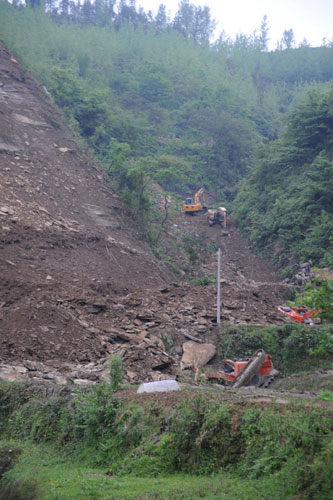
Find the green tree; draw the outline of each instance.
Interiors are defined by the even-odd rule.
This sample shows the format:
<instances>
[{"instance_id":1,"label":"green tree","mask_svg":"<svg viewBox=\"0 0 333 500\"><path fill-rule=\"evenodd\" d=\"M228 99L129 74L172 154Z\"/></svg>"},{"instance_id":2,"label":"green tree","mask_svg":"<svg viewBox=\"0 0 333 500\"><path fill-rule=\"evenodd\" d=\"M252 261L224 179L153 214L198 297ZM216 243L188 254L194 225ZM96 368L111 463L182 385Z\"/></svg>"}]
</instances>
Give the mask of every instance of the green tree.
<instances>
[{"instance_id":1,"label":"green tree","mask_svg":"<svg viewBox=\"0 0 333 500\"><path fill-rule=\"evenodd\" d=\"M99 27L111 26L115 16L115 12L116 0L95 0L95 21L96 25L101 26Z\"/></svg>"},{"instance_id":2,"label":"green tree","mask_svg":"<svg viewBox=\"0 0 333 500\"><path fill-rule=\"evenodd\" d=\"M266 15L265 15L262 20L260 27L259 38L258 36L259 48L262 51L266 51L268 50L269 32L269 25L268 20Z\"/></svg>"},{"instance_id":3,"label":"green tree","mask_svg":"<svg viewBox=\"0 0 333 500\"><path fill-rule=\"evenodd\" d=\"M166 11L166 7L164 4L160 4L154 21L155 21L156 29L156 33L159 33L165 30L168 26L169 22Z\"/></svg>"},{"instance_id":4,"label":"green tree","mask_svg":"<svg viewBox=\"0 0 333 500\"><path fill-rule=\"evenodd\" d=\"M293 29L291 28L288 30L284 30L283 35L280 42L280 49L290 49L295 45L295 41Z\"/></svg>"},{"instance_id":5,"label":"green tree","mask_svg":"<svg viewBox=\"0 0 333 500\"><path fill-rule=\"evenodd\" d=\"M124 370L122 360L119 355L115 354L113 354L110 358L109 370L110 380L110 385L112 392L117 392L121 387L124 375Z\"/></svg>"},{"instance_id":6,"label":"green tree","mask_svg":"<svg viewBox=\"0 0 333 500\"><path fill-rule=\"evenodd\" d=\"M81 133L84 138L89 138L95 134L97 127L102 125L107 120L107 111L105 106L108 96L108 90L95 90L87 93L80 100L75 107L74 114L76 120L78 121Z\"/></svg>"},{"instance_id":7,"label":"green tree","mask_svg":"<svg viewBox=\"0 0 333 500\"><path fill-rule=\"evenodd\" d=\"M312 309L320 310L320 316L332 322L333 320L333 282L332 277L324 278L326 277L322 276L312 281L306 288L303 292L296 297L296 302L299 304L303 304L307 306Z\"/></svg>"},{"instance_id":8,"label":"green tree","mask_svg":"<svg viewBox=\"0 0 333 500\"><path fill-rule=\"evenodd\" d=\"M76 76L72 70L55 66L50 72L49 80L47 83L49 90L51 91L57 105L64 108L72 109L80 102L83 96L83 90L77 80Z\"/></svg>"},{"instance_id":9,"label":"green tree","mask_svg":"<svg viewBox=\"0 0 333 500\"><path fill-rule=\"evenodd\" d=\"M81 8L81 15L82 23L86 25L90 25L94 24L95 16L95 4L91 3L90 0L84 0L84 2Z\"/></svg>"},{"instance_id":10,"label":"green tree","mask_svg":"<svg viewBox=\"0 0 333 500\"><path fill-rule=\"evenodd\" d=\"M36 8L41 7L42 3L42 1L40 0L26 0L26 5L27 7Z\"/></svg>"},{"instance_id":11,"label":"green tree","mask_svg":"<svg viewBox=\"0 0 333 500\"><path fill-rule=\"evenodd\" d=\"M299 106L291 116L289 121L288 132L289 136L298 148L302 148L308 151L310 149L313 156L325 149L330 155L333 151L333 83L330 90L324 94L320 94L314 91L309 93L307 100Z\"/></svg>"},{"instance_id":12,"label":"green tree","mask_svg":"<svg viewBox=\"0 0 333 500\"><path fill-rule=\"evenodd\" d=\"M177 12L173 21L173 25L174 29L180 32L184 37L193 39L196 43L203 44L208 44L216 25L215 21L211 19L210 10L208 7L197 7L188 0L181 0Z\"/></svg>"}]
</instances>

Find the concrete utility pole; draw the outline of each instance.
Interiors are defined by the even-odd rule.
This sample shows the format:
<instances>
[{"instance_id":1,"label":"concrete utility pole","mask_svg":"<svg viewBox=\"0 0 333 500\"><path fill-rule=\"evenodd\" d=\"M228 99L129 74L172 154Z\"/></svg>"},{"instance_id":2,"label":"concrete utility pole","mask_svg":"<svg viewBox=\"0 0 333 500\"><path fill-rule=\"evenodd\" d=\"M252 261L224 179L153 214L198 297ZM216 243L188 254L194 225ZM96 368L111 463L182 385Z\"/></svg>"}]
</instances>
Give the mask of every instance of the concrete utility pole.
<instances>
[{"instance_id":1,"label":"concrete utility pole","mask_svg":"<svg viewBox=\"0 0 333 500\"><path fill-rule=\"evenodd\" d=\"M218 260L217 279L217 324L220 324L220 315L221 317L220 310L220 284L221 264L221 249L219 246L218 253Z\"/></svg>"}]
</instances>

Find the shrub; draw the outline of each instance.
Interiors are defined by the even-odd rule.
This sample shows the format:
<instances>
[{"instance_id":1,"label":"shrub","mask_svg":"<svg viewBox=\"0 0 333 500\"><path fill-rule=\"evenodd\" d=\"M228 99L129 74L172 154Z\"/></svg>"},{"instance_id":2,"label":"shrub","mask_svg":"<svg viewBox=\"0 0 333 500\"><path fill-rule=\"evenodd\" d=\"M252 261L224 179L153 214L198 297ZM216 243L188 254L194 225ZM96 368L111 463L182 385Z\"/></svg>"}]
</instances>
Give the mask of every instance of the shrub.
<instances>
[{"instance_id":1,"label":"shrub","mask_svg":"<svg viewBox=\"0 0 333 500\"><path fill-rule=\"evenodd\" d=\"M109 373L110 375L110 383L112 392L116 392L120 389L124 374L124 370L122 364L122 359L116 354L114 354L110 359Z\"/></svg>"},{"instance_id":2,"label":"shrub","mask_svg":"<svg viewBox=\"0 0 333 500\"><path fill-rule=\"evenodd\" d=\"M333 325L313 326L297 324L287 324L282 326L243 326L221 327L220 336L219 352L222 358L239 359L245 356L250 356L258 349L264 348L265 352L273 356L273 362L276 369L283 373L293 373L304 370L304 367L322 367L332 359L332 345Z\"/></svg>"}]
</instances>

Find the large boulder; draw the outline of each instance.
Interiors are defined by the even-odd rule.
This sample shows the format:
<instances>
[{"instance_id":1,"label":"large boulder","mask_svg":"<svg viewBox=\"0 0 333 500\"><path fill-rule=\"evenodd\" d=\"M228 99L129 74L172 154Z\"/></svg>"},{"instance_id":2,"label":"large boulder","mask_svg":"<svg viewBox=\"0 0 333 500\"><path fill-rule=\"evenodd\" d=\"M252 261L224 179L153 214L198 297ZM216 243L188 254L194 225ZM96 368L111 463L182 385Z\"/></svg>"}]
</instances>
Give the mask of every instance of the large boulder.
<instances>
[{"instance_id":1,"label":"large boulder","mask_svg":"<svg viewBox=\"0 0 333 500\"><path fill-rule=\"evenodd\" d=\"M196 368L201 367L205 365L213 358L216 353L216 346L212 344L206 344L190 341L183 344L183 356L181 362L181 369L192 368Z\"/></svg>"}]
</instances>

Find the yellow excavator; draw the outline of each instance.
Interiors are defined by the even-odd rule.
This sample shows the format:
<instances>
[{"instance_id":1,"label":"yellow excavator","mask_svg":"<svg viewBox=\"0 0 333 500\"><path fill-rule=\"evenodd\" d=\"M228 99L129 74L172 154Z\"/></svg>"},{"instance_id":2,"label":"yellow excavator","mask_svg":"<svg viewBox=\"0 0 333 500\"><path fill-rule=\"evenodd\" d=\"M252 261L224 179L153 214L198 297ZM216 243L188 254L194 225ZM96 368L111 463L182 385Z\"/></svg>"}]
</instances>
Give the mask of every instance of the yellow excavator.
<instances>
[{"instance_id":1,"label":"yellow excavator","mask_svg":"<svg viewBox=\"0 0 333 500\"><path fill-rule=\"evenodd\" d=\"M207 208L204 204L205 202L204 189L202 188L195 193L193 200L192 198L186 198L184 202L184 210L185 214L194 215L201 213L206 213L207 209Z\"/></svg>"}]
</instances>

